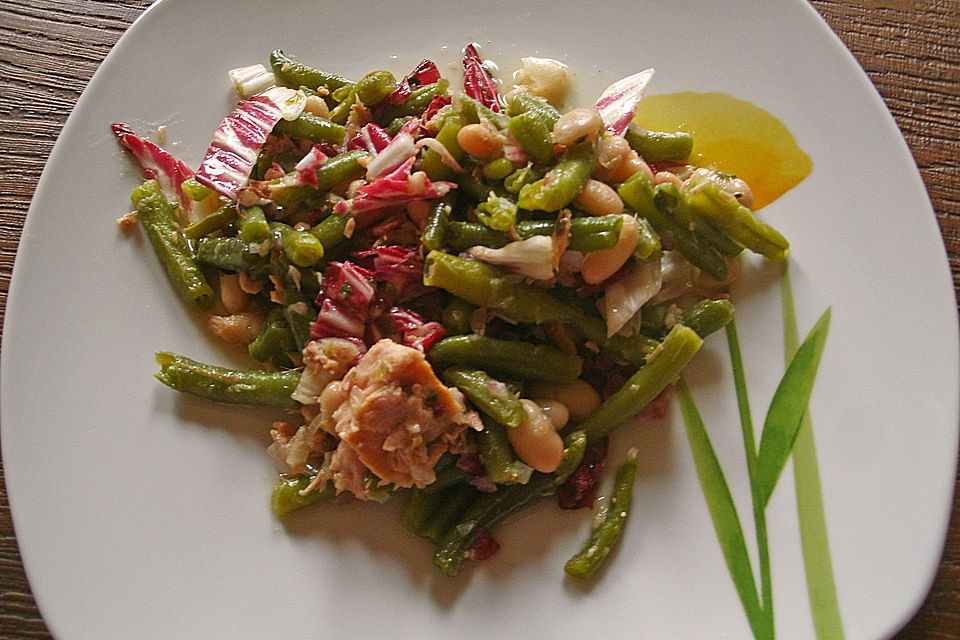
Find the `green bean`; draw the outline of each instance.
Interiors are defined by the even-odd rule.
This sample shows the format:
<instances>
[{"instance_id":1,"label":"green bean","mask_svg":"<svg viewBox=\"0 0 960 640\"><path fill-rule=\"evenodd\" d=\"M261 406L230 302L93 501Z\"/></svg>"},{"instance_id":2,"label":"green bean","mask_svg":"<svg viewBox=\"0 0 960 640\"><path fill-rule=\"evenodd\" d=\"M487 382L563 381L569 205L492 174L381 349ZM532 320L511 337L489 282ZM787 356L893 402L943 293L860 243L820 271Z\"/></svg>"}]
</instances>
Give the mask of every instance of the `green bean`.
<instances>
[{"instance_id":1,"label":"green bean","mask_svg":"<svg viewBox=\"0 0 960 640\"><path fill-rule=\"evenodd\" d=\"M442 125L437 133L436 138L457 161L462 157L463 152L457 141L457 135L463 124L462 118L456 112L450 112L445 118Z\"/></svg>"},{"instance_id":2,"label":"green bean","mask_svg":"<svg viewBox=\"0 0 960 640\"><path fill-rule=\"evenodd\" d=\"M268 267L268 256L262 253L262 243L248 243L237 237L204 237L199 239L196 246L196 260L200 264L228 271L247 271L260 277Z\"/></svg>"},{"instance_id":3,"label":"green bean","mask_svg":"<svg viewBox=\"0 0 960 640\"><path fill-rule=\"evenodd\" d=\"M295 266L306 267L315 265L324 256L324 247L318 238L306 231L301 231L282 223L271 223L269 227L280 235L281 247L287 257Z\"/></svg>"},{"instance_id":4,"label":"green bean","mask_svg":"<svg viewBox=\"0 0 960 640\"><path fill-rule=\"evenodd\" d=\"M324 248L325 252L329 251L345 239L345 232L348 224L352 217L348 215L340 215L336 213L332 213L322 221L307 231L319 239Z\"/></svg>"},{"instance_id":5,"label":"green bean","mask_svg":"<svg viewBox=\"0 0 960 640\"><path fill-rule=\"evenodd\" d=\"M310 339L311 331L317 315L314 308L300 291L293 287L287 287L283 296L283 310L284 316L291 331L298 351L303 349Z\"/></svg>"},{"instance_id":6,"label":"green bean","mask_svg":"<svg viewBox=\"0 0 960 640\"><path fill-rule=\"evenodd\" d=\"M285 86L296 88L303 86L318 91L323 87L333 91L345 86L353 86L353 82L337 75L328 73L305 65L285 55L282 50L278 49L271 53L270 64L279 83Z\"/></svg>"},{"instance_id":7,"label":"green bean","mask_svg":"<svg viewBox=\"0 0 960 640\"><path fill-rule=\"evenodd\" d=\"M569 204L576 196L590 177L597 160L598 148L597 144L585 144L567 148L556 165L550 169L544 178L521 188L518 203L521 208L533 210L558 211Z\"/></svg>"},{"instance_id":8,"label":"green bean","mask_svg":"<svg viewBox=\"0 0 960 640\"><path fill-rule=\"evenodd\" d=\"M721 282L727 281L729 275L727 262L715 249L707 245L690 230L682 227L658 208L654 200L654 190L648 178L642 172L638 172L619 187L618 192L625 204L650 222L662 239L667 236L672 238L674 247L689 261L703 271Z\"/></svg>"},{"instance_id":9,"label":"green bean","mask_svg":"<svg viewBox=\"0 0 960 640\"><path fill-rule=\"evenodd\" d=\"M544 173L531 167L522 167L511 174L504 179L504 189L509 193L514 194L518 194L523 187L536 181L543 177Z\"/></svg>"},{"instance_id":10,"label":"green bean","mask_svg":"<svg viewBox=\"0 0 960 640\"><path fill-rule=\"evenodd\" d=\"M596 442L627 422L655 398L664 388L678 377L683 368L694 356L702 344L702 340L695 331L681 324L677 324L671 330L646 364L627 380L621 389L605 400L597 410L587 419L567 428L567 432L576 430L585 432L589 444Z\"/></svg>"},{"instance_id":11,"label":"green bean","mask_svg":"<svg viewBox=\"0 0 960 640\"><path fill-rule=\"evenodd\" d=\"M332 94L333 99L338 102L334 108L329 111L328 119L333 123L338 125L342 125L346 124L353 106L357 103L355 86L341 88L343 89Z\"/></svg>"},{"instance_id":12,"label":"green bean","mask_svg":"<svg viewBox=\"0 0 960 640\"><path fill-rule=\"evenodd\" d=\"M417 490L409 491L401 513L401 521L404 527L412 533L417 534L422 527L427 518L431 515L438 506L438 496Z\"/></svg>"},{"instance_id":13,"label":"green bean","mask_svg":"<svg viewBox=\"0 0 960 640\"><path fill-rule=\"evenodd\" d=\"M565 572L572 577L583 579L591 577L604 561L621 535L629 510L638 468L635 450L631 450L626 461L620 467L615 475L614 484L607 505L607 511L600 525L596 527L580 552L573 556L565 565Z\"/></svg>"},{"instance_id":14,"label":"green bean","mask_svg":"<svg viewBox=\"0 0 960 640\"><path fill-rule=\"evenodd\" d=\"M692 150L693 144L692 136L688 133L682 132L673 133L648 131L635 123L630 123L624 137L632 148L647 162L669 161L682 162L686 160Z\"/></svg>"},{"instance_id":15,"label":"green bean","mask_svg":"<svg viewBox=\"0 0 960 640\"><path fill-rule=\"evenodd\" d=\"M441 77L437 82L421 86L414 90L410 94L402 104L384 106L379 120L389 122L399 117L410 116L419 116L425 111L436 95L445 95L449 86L449 81Z\"/></svg>"},{"instance_id":16,"label":"green bean","mask_svg":"<svg viewBox=\"0 0 960 640\"><path fill-rule=\"evenodd\" d=\"M618 239L624 219L618 215L592 217L575 218L570 221L569 249L586 252L596 251L613 247ZM501 248L513 240L505 233L499 232L480 224L454 221L448 224L447 229L446 244L451 250L459 252L474 246L485 246L493 248ZM520 238L525 239L536 235L549 236L554 233L555 223L548 220L521 221L514 226Z\"/></svg>"},{"instance_id":17,"label":"green bean","mask_svg":"<svg viewBox=\"0 0 960 640\"><path fill-rule=\"evenodd\" d=\"M178 224L175 219L173 206L166 200L156 180L148 180L132 191L131 198L135 205L138 217L150 240L158 259L181 296L195 311L205 310L212 304L214 293L187 248Z\"/></svg>"},{"instance_id":18,"label":"green bean","mask_svg":"<svg viewBox=\"0 0 960 640\"><path fill-rule=\"evenodd\" d=\"M215 193L212 189L198 182L193 175L185 180L180 184L180 188L187 197L194 201L198 202L203 200Z\"/></svg>"},{"instance_id":19,"label":"green bean","mask_svg":"<svg viewBox=\"0 0 960 640\"><path fill-rule=\"evenodd\" d=\"M491 370L522 379L532 379L559 384L564 384L578 378L582 370L582 360L578 355L569 354L549 345L503 340L477 334L447 337L436 344L429 352L430 359L437 366L445 367L455 365L471 366Z\"/></svg>"},{"instance_id":20,"label":"green bean","mask_svg":"<svg viewBox=\"0 0 960 640\"><path fill-rule=\"evenodd\" d=\"M737 242L754 252L771 259L781 259L789 255L789 243L778 231L755 216L751 210L739 204L735 197L723 191L717 184L707 181L701 181L690 190L688 200L693 210L711 222Z\"/></svg>"},{"instance_id":21,"label":"green bean","mask_svg":"<svg viewBox=\"0 0 960 640\"><path fill-rule=\"evenodd\" d=\"M490 180L502 180L514 172L515 167L512 161L504 157L501 157L486 163L482 169L484 178Z\"/></svg>"},{"instance_id":22,"label":"green bean","mask_svg":"<svg viewBox=\"0 0 960 640\"><path fill-rule=\"evenodd\" d=\"M298 351L292 332L281 313L281 321L269 322L257 337L248 346L248 353L255 359L261 362L271 361L278 365L289 363L289 359L286 354Z\"/></svg>"},{"instance_id":23,"label":"green bean","mask_svg":"<svg viewBox=\"0 0 960 640\"><path fill-rule=\"evenodd\" d=\"M317 168L316 172L317 182L317 187L301 183L286 185L282 182L270 185L271 198L280 206L290 206L300 203L312 194L328 191L333 187L342 183L358 178L364 174L365 168L359 161L370 156L367 152L359 150L352 150L324 160Z\"/></svg>"},{"instance_id":24,"label":"green bean","mask_svg":"<svg viewBox=\"0 0 960 640\"><path fill-rule=\"evenodd\" d=\"M408 116L398 116L400 117L384 118L389 121L384 128L387 134L391 136L391 138L396 136L400 131L412 117Z\"/></svg>"},{"instance_id":25,"label":"green bean","mask_svg":"<svg viewBox=\"0 0 960 640\"><path fill-rule=\"evenodd\" d=\"M452 197L446 196L434 204L421 235L421 241L423 245L429 249L440 249L444 246L446 230L452 209L451 205Z\"/></svg>"},{"instance_id":26,"label":"green bean","mask_svg":"<svg viewBox=\"0 0 960 640\"><path fill-rule=\"evenodd\" d=\"M518 397L512 394L503 383L493 378L483 371L464 367L449 367L443 371L443 379L447 384L457 387L473 404L476 408L502 424L513 427L519 426L526 416Z\"/></svg>"},{"instance_id":27,"label":"green bean","mask_svg":"<svg viewBox=\"0 0 960 640\"><path fill-rule=\"evenodd\" d=\"M494 309L515 321L539 324L550 322L561 322L597 346L633 364L641 365L657 345L655 341L639 333L629 337L615 336L608 338L604 321L598 317L589 316L576 306L562 302L543 289L518 281L513 275L477 261L465 259L438 251L431 251L425 259L424 284L442 288L476 306Z\"/></svg>"},{"instance_id":28,"label":"green bean","mask_svg":"<svg viewBox=\"0 0 960 640\"><path fill-rule=\"evenodd\" d=\"M376 105L393 92L396 87L396 81L394 76L390 72L382 70L378 70L370 72L355 85L356 95L364 105L369 107Z\"/></svg>"},{"instance_id":29,"label":"green bean","mask_svg":"<svg viewBox=\"0 0 960 640\"><path fill-rule=\"evenodd\" d=\"M452 524L464 509L473 502L481 495L478 490L467 484L451 486L438 495L434 501L435 507L416 530L417 534L432 541L437 542L447 534ZM429 497L435 494L428 494Z\"/></svg>"},{"instance_id":30,"label":"green bean","mask_svg":"<svg viewBox=\"0 0 960 640\"><path fill-rule=\"evenodd\" d=\"M740 254L743 248L702 217L696 213L687 201L685 194L681 192L675 184L667 182L657 185L654 189L654 202L659 209L674 220L678 226L690 230L705 244L713 247L724 256L734 257Z\"/></svg>"},{"instance_id":31,"label":"green bean","mask_svg":"<svg viewBox=\"0 0 960 640\"><path fill-rule=\"evenodd\" d=\"M645 262L661 255L662 249L659 237L654 229L647 219L642 217L637 217L639 236L638 242L633 254L634 258L639 262Z\"/></svg>"},{"instance_id":32,"label":"green bean","mask_svg":"<svg viewBox=\"0 0 960 640\"><path fill-rule=\"evenodd\" d=\"M479 123L481 118L485 119L498 129L502 130L507 128L509 118L505 114L493 111L474 98L463 95L457 97L460 101L460 112L465 124L475 124Z\"/></svg>"},{"instance_id":33,"label":"green bean","mask_svg":"<svg viewBox=\"0 0 960 640\"><path fill-rule=\"evenodd\" d=\"M252 207L242 208L240 214L241 220L239 232L239 236L244 242L253 243L261 243L273 237L273 235L262 208L258 206L250 206Z\"/></svg>"},{"instance_id":34,"label":"green bean","mask_svg":"<svg viewBox=\"0 0 960 640\"><path fill-rule=\"evenodd\" d=\"M273 130L275 134L304 138L316 143L343 144L345 135L345 128L341 125L308 112L303 112L295 120L288 120L282 119L278 121Z\"/></svg>"},{"instance_id":35,"label":"green bean","mask_svg":"<svg viewBox=\"0 0 960 640\"><path fill-rule=\"evenodd\" d=\"M484 225L497 231L505 232L513 227L517 218L517 205L508 198L490 194L485 201L478 203L475 209L476 216Z\"/></svg>"},{"instance_id":36,"label":"green bean","mask_svg":"<svg viewBox=\"0 0 960 640\"><path fill-rule=\"evenodd\" d=\"M251 370L233 370L201 363L169 352L157 352L156 361L161 367L161 372L155 376L170 388L213 401L232 404L275 406L288 409L294 408L296 404L290 397L298 382L300 375L298 371L267 372Z\"/></svg>"},{"instance_id":37,"label":"green bean","mask_svg":"<svg viewBox=\"0 0 960 640\"><path fill-rule=\"evenodd\" d=\"M462 470L455 463L436 472L436 480L419 491L426 493L432 493L441 491L449 487L469 482L474 476Z\"/></svg>"},{"instance_id":38,"label":"green bean","mask_svg":"<svg viewBox=\"0 0 960 640\"><path fill-rule=\"evenodd\" d=\"M456 335L468 334L472 332L471 323L471 317L476 307L458 297L453 296L442 312L442 323L447 330Z\"/></svg>"},{"instance_id":39,"label":"green bean","mask_svg":"<svg viewBox=\"0 0 960 640\"><path fill-rule=\"evenodd\" d=\"M667 326L669 318L671 314L679 314L679 309L675 306L671 304L664 304L662 305L643 305L640 310L641 316L641 322L640 331L647 335L660 339L665 336L668 330ZM673 322L669 322L672 327Z\"/></svg>"},{"instance_id":40,"label":"green bean","mask_svg":"<svg viewBox=\"0 0 960 640\"><path fill-rule=\"evenodd\" d=\"M569 434L564 440L565 448L560 465L554 473L549 474L534 472L527 483L511 485L492 493L484 494L474 502L448 527L448 531L439 542L434 557L434 563L446 575L455 576L459 571L468 551L472 548L479 528L490 529L544 497L553 493L579 465L586 447L586 438L581 432Z\"/></svg>"},{"instance_id":41,"label":"green bean","mask_svg":"<svg viewBox=\"0 0 960 640\"><path fill-rule=\"evenodd\" d=\"M505 190L502 184L498 182L488 183L477 178L470 173L465 173L457 176L457 182L459 186L458 192L465 194L474 200L481 201L485 201L491 193L504 198L512 199L512 195Z\"/></svg>"},{"instance_id":42,"label":"green bean","mask_svg":"<svg viewBox=\"0 0 960 640\"><path fill-rule=\"evenodd\" d=\"M510 444L507 434L507 427L500 423L485 416L481 416L484 426L484 430L477 434L477 442L481 461L490 480L498 484L513 484L521 481L521 466Z\"/></svg>"},{"instance_id":43,"label":"green bean","mask_svg":"<svg viewBox=\"0 0 960 640\"><path fill-rule=\"evenodd\" d=\"M300 492L310 485L315 477L304 474L281 479L274 487L271 494L271 506L275 515L282 516L335 496L335 489L332 483L328 481L319 488L302 495Z\"/></svg>"},{"instance_id":44,"label":"green bean","mask_svg":"<svg viewBox=\"0 0 960 640\"><path fill-rule=\"evenodd\" d=\"M202 237L223 229L237 218L237 206L233 203L229 203L194 223L184 228L183 233L185 237L191 240L196 240Z\"/></svg>"},{"instance_id":45,"label":"green bean","mask_svg":"<svg viewBox=\"0 0 960 640\"><path fill-rule=\"evenodd\" d=\"M512 96L508 102L507 114L510 116L516 116L528 112L533 112L537 114L551 130L560 117L560 113L555 108L545 101L525 91L516 91Z\"/></svg>"},{"instance_id":46,"label":"green bean","mask_svg":"<svg viewBox=\"0 0 960 640\"><path fill-rule=\"evenodd\" d=\"M537 112L529 110L509 119L508 128L510 133L519 146L537 161L545 163L552 159L554 152L550 129L543 118Z\"/></svg>"},{"instance_id":47,"label":"green bean","mask_svg":"<svg viewBox=\"0 0 960 640\"><path fill-rule=\"evenodd\" d=\"M709 335L719 330L729 323L734 318L734 308L730 300L702 300L681 315L680 323L694 330L700 338L705 338Z\"/></svg>"}]
</instances>

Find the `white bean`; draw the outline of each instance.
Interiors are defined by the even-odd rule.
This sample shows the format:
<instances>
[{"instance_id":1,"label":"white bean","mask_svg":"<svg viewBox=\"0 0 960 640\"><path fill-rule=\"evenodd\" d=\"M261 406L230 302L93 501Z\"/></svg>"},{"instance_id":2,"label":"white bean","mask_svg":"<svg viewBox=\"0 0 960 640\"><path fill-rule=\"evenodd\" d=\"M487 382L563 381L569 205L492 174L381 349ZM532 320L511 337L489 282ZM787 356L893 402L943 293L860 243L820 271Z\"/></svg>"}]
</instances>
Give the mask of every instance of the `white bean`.
<instances>
[{"instance_id":1,"label":"white bean","mask_svg":"<svg viewBox=\"0 0 960 640\"><path fill-rule=\"evenodd\" d=\"M534 402L539 406L541 411L551 422L557 431L561 430L569 420L569 412L565 405L557 400L549 399L534 399Z\"/></svg>"},{"instance_id":2,"label":"white bean","mask_svg":"<svg viewBox=\"0 0 960 640\"><path fill-rule=\"evenodd\" d=\"M614 274L629 258L635 249L639 239L639 228L636 220L632 215L623 214L623 225L617 243L611 248L588 253L585 258L581 270L581 274L586 284L599 284Z\"/></svg>"},{"instance_id":3,"label":"white bean","mask_svg":"<svg viewBox=\"0 0 960 640\"><path fill-rule=\"evenodd\" d=\"M220 285L220 297L225 309L231 314L235 314L242 311L246 308L248 300L247 294L240 285L240 273L221 273L219 281Z\"/></svg>"},{"instance_id":4,"label":"white bean","mask_svg":"<svg viewBox=\"0 0 960 640\"><path fill-rule=\"evenodd\" d=\"M457 142L462 150L473 156L482 160L492 160L502 155L504 142L501 136L489 126L484 124L469 124L462 127L457 134Z\"/></svg>"},{"instance_id":5,"label":"white bean","mask_svg":"<svg viewBox=\"0 0 960 640\"><path fill-rule=\"evenodd\" d=\"M566 146L578 145L596 139L603 130L603 122L598 112L594 109L577 108L569 111L558 119L553 128L552 137L554 143Z\"/></svg>"},{"instance_id":6,"label":"white bean","mask_svg":"<svg viewBox=\"0 0 960 640\"><path fill-rule=\"evenodd\" d=\"M594 216L619 215L624 211L624 203L616 191L605 183L598 180L588 179L584 186L573 201L575 205Z\"/></svg>"},{"instance_id":7,"label":"white bean","mask_svg":"<svg viewBox=\"0 0 960 640\"><path fill-rule=\"evenodd\" d=\"M555 471L559 465L563 454L563 442L550 419L545 416L538 405L530 400L522 399L521 403L525 413L525 418L519 426L507 429L508 438L515 452L522 462L532 467L537 471L547 473Z\"/></svg>"},{"instance_id":8,"label":"white bean","mask_svg":"<svg viewBox=\"0 0 960 640\"><path fill-rule=\"evenodd\" d=\"M601 398L595 389L585 381L580 379L564 385L555 385L544 383L533 383L528 390L533 397L555 400L563 404L567 408L570 418L576 421L584 419L593 413L601 405Z\"/></svg>"}]
</instances>

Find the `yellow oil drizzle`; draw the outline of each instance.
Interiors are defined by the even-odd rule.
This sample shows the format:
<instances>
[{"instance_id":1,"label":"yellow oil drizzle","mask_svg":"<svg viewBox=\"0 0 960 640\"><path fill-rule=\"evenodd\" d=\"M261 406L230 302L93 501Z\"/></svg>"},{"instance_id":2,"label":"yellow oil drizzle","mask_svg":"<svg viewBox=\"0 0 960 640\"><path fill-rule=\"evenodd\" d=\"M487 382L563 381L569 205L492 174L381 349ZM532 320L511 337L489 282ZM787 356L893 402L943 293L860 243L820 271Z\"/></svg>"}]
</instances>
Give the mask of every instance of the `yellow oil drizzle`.
<instances>
[{"instance_id":1,"label":"yellow oil drizzle","mask_svg":"<svg viewBox=\"0 0 960 640\"><path fill-rule=\"evenodd\" d=\"M783 123L764 109L721 92L704 93L681 92L647 96L640 103L635 121L651 131L684 131L693 135L694 145L689 162L699 166L712 167L724 173L735 174L747 182L754 195L754 210L775 200L808 176L812 169L812 160L797 144L793 136Z\"/></svg>"}]
</instances>

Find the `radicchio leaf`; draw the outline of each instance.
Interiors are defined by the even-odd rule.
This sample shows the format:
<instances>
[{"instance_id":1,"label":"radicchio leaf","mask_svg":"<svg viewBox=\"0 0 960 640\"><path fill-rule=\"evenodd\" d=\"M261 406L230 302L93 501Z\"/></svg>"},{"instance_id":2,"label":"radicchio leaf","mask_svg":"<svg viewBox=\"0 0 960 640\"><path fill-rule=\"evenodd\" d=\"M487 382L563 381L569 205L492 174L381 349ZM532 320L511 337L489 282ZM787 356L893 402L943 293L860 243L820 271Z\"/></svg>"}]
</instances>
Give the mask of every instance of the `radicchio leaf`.
<instances>
[{"instance_id":1,"label":"radicchio leaf","mask_svg":"<svg viewBox=\"0 0 960 640\"><path fill-rule=\"evenodd\" d=\"M441 78L440 73L435 63L429 60L423 60L410 74L406 76L388 96L383 100L381 104L388 105L400 105L409 97L413 90L421 86L437 82Z\"/></svg>"},{"instance_id":2,"label":"radicchio leaf","mask_svg":"<svg viewBox=\"0 0 960 640\"><path fill-rule=\"evenodd\" d=\"M148 178L156 180L165 198L169 201L178 201L186 212L192 211L194 202L184 194L180 184L194 173L184 162L176 160L171 154L156 144L139 138L127 124L115 123L110 126L120 143L130 151L141 167Z\"/></svg>"},{"instance_id":3,"label":"radicchio leaf","mask_svg":"<svg viewBox=\"0 0 960 640\"><path fill-rule=\"evenodd\" d=\"M605 89L596 103L595 108L599 113L606 129L616 135L622 136L635 115L640 101L649 83L654 75L654 69L648 69L620 80Z\"/></svg>"},{"instance_id":4,"label":"radicchio leaf","mask_svg":"<svg viewBox=\"0 0 960 640\"><path fill-rule=\"evenodd\" d=\"M500 112L500 107L498 103L498 93L496 84L482 65L482 61L474 45L470 44L463 49L464 88L467 95L479 101L494 112Z\"/></svg>"}]
</instances>

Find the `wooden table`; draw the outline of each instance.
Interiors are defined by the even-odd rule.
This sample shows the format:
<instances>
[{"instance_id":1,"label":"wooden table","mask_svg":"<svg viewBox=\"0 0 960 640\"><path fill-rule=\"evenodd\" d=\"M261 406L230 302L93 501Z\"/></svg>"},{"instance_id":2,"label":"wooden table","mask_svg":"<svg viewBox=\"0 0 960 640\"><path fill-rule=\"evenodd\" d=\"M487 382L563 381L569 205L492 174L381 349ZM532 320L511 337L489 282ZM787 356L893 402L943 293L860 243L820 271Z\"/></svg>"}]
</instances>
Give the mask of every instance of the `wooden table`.
<instances>
[{"instance_id":1,"label":"wooden table","mask_svg":"<svg viewBox=\"0 0 960 640\"><path fill-rule=\"evenodd\" d=\"M128 25L151 3L145 0L4 0L0 7L0 176L4 196L0 201L0 319L4 310L15 253L29 203L43 167L62 126L89 78ZM816 0L812 3L852 51L873 80L901 128L919 166L937 215L949 257L956 290L960 293L960 126L960 0ZM36 607L18 553L4 484L0 481L0 639L19 640L50 637ZM931 592L915 617L896 639L953 640L960 638L960 495L957 491L945 552Z\"/></svg>"}]
</instances>

